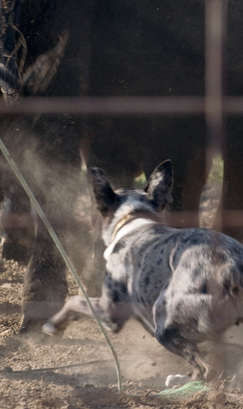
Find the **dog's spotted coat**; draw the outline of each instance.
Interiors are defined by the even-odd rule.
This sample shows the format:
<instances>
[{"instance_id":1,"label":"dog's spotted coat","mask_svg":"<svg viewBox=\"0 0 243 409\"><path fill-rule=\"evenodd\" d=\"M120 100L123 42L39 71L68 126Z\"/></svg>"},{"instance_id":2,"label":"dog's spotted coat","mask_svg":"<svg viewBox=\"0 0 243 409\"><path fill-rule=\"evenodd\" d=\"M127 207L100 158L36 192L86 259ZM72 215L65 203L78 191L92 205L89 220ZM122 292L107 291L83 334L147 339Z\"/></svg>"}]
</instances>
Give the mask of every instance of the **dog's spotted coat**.
<instances>
[{"instance_id":1,"label":"dog's spotted coat","mask_svg":"<svg viewBox=\"0 0 243 409\"><path fill-rule=\"evenodd\" d=\"M98 209L103 217L103 238L107 248L104 254L107 263L101 298L91 300L93 306L106 327L117 333L129 318L133 316L138 319L147 330L168 350L185 358L193 367L192 379L202 378L211 379L217 375L217 371L207 362L198 350L198 343L204 340L212 340L218 342L227 328L243 321L243 246L235 240L222 234L206 229L173 229L165 225L160 215L168 203L172 201L171 195L172 183L172 167L170 161L165 161L154 170L144 191L132 189L113 191L104 173L99 169L92 169L94 190ZM84 297L78 296L69 299L61 311L49 320L43 327L45 332L53 334L66 327L69 321L92 316ZM175 377L168 376L167 385L174 381ZM183 378L178 375L178 379L187 381L188 377Z\"/></svg>"}]
</instances>

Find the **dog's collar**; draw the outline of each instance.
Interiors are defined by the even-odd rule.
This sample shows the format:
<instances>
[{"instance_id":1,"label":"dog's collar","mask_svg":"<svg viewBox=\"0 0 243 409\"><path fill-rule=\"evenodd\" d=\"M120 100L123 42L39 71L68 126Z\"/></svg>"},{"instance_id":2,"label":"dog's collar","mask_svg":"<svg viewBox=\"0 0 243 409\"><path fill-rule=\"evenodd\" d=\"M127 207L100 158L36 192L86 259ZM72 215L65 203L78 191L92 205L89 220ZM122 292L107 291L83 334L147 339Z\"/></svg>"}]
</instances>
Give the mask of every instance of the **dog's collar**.
<instances>
[{"instance_id":1,"label":"dog's collar","mask_svg":"<svg viewBox=\"0 0 243 409\"><path fill-rule=\"evenodd\" d=\"M120 229L128 223L136 219L141 218L151 220L155 222L161 223L162 221L162 219L160 215L158 214L146 211L136 211L129 213L122 218L115 226L113 230L111 238L111 242L113 242L114 241L116 236Z\"/></svg>"}]
</instances>

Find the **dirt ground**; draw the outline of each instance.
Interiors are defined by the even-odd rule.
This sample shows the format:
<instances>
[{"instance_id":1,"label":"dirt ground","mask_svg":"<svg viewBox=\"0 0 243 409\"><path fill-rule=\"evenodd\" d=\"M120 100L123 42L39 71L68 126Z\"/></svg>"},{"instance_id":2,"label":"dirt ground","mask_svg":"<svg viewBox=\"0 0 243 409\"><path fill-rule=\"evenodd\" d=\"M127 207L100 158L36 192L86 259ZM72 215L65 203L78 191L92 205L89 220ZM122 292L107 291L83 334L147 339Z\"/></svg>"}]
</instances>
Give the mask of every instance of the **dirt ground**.
<instances>
[{"instance_id":1,"label":"dirt ground","mask_svg":"<svg viewBox=\"0 0 243 409\"><path fill-rule=\"evenodd\" d=\"M112 409L127 408L166 408L170 409L189 408L243 408L243 333L241 328L237 327L225 335L225 346L220 357L218 344L210 348L203 346L204 350L208 352L208 361L212 360L221 366L222 372L218 387L186 398L181 397L171 400L146 396L150 391L158 392L164 389L167 375L179 373L187 375L191 368L183 359L168 352L135 321L130 321L119 335L109 335L119 358L121 369L124 392L142 396L134 397L122 395L117 391L117 380L114 362L103 336L95 322L86 321L70 324L62 337L50 337L43 334L30 334L26 336L17 336L20 323L21 298L24 267L13 261L1 260L0 268L0 409L32 409L53 408L64 409L87 408L108 408ZM69 276L70 294L78 294L78 289L71 276Z\"/></svg>"},{"instance_id":2,"label":"dirt ground","mask_svg":"<svg viewBox=\"0 0 243 409\"><path fill-rule=\"evenodd\" d=\"M96 323L91 321L85 321L71 324L61 338L49 337L43 334L35 334L24 336L17 336L20 320L21 291L24 269L17 262L3 260L0 265L0 355L1 359L0 370L0 408L32 409L51 408L65 409L86 408L170 408L206 408L223 407L234 408L243 407L243 345L242 330L238 327L225 336L224 364L224 371L221 381L221 386L226 385L217 392L204 393L184 400L170 401L145 396L150 390L158 392L165 388L164 383L168 374L189 373L190 367L184 360L168 352L135 321L130 321L120 335L110 335L120 361L124 391L128 393L140 394L144 397L135 398L120 395L117 390L116 372L112 357ZM78 293L77 287L69 276L71 294ZM215 359L215 354L210 353L209 359Z\"/></svg>"},{"instance_id":3,"label":"dirt ground","mask_svg":"<svg viewBox=\"0 0 243 409\"><path fill-rule=\"evenodd\" d=\"M165 408L177 408L190 407L194 408L229 407L243 407L243 396L241 392L241 384L243 377L243 352L242 332L239 328L226 335L225 370L222 379L227 378L226 386L227 392L223 389L207 394L197 395L193 398L176 401L169 401L144 396L151 390L159 392L164 389L164 383L168 374L182 373L186 375L191 369L182 359L171 354L165 350L135 321L130 321L120 335L110 336L118 355L121 367L124 390L129 393L142 395L143 397L134 398L120 395L117 390L117 383L115 367L112 358L101 333L95 322L85 321L71 324L66 330L62 338L49 337L42 334L34 334L22 337L17 335L20 319L21 291L24 269L15 262L3 260L0 266L0 354L1 358L0 375L0 408L34 408L57 408L64 409L87 408L139 408L143 409L152 407ZM71 277L69 277L71 294L79 292Z\"/></svg>"}]
</instances>

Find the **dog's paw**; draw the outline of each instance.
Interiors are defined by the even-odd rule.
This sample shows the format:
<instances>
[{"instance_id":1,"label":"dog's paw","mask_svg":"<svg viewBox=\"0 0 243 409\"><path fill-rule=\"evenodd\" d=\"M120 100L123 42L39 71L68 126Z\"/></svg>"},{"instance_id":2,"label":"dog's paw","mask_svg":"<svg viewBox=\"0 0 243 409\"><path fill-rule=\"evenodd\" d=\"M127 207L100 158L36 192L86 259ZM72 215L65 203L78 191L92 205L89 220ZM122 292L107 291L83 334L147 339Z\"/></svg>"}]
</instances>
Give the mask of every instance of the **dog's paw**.
<instances>
[{"instance_id":1,"label":"dog's paw","mask_svg":"<svg viewBox=\"0 0 243 409\"><path fill-rule=\"evenodd\" d=\"M42 331L46 334L50 335L54 335L58 333L59 333L59 332L52 323L45 323L42 327Z\"/></svg>"},{"instance_id":2,"label":"dog's paw","mask_svg":"<svg viewBox=\"0 0 243 409\"><path fill-rule=\"evenodd\" d=\"M165 384L167 388L171 388L175 386L182 386L191 381L191 377L190 376L177 374L178 375L168 375L166 380Z\"/></svg>"}]
</instances>

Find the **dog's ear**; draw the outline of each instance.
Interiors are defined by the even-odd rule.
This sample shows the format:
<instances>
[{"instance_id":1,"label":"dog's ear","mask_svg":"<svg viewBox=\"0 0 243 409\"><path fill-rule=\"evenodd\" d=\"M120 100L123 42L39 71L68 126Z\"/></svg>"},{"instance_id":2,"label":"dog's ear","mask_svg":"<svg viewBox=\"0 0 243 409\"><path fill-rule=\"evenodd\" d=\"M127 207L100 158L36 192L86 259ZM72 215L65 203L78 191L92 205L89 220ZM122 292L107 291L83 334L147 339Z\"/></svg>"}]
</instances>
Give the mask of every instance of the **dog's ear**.
<instances>
[{"instance_id":1,"label":"dog's ear","mask_svg":"<svg viewBox=\"0 0 243 409\"><path fill-rule=\"evenodd\" d=\"M101 169L97 168L90 168L90 174L91 172L94 193L97 205L97 208L101 214L105 217L110 209L115 203L117 198L117 196L111 187L107 178L105 174Z\"/></svg>"},{"instance_id":2,"label":"dog's ear","mask_svg":"<svg viewBox=\"0 0 243 409\"><path fill-rule=\"evenodd\" d=\"M145 188L145 191L149 200L153 201L156 207L163 209L168 203L172 203L173 201L171 194L173 182L172 168L172 164L170 160L166 160L159 165L153 172L150 177Z\"/></svg>"}]
</instances>

